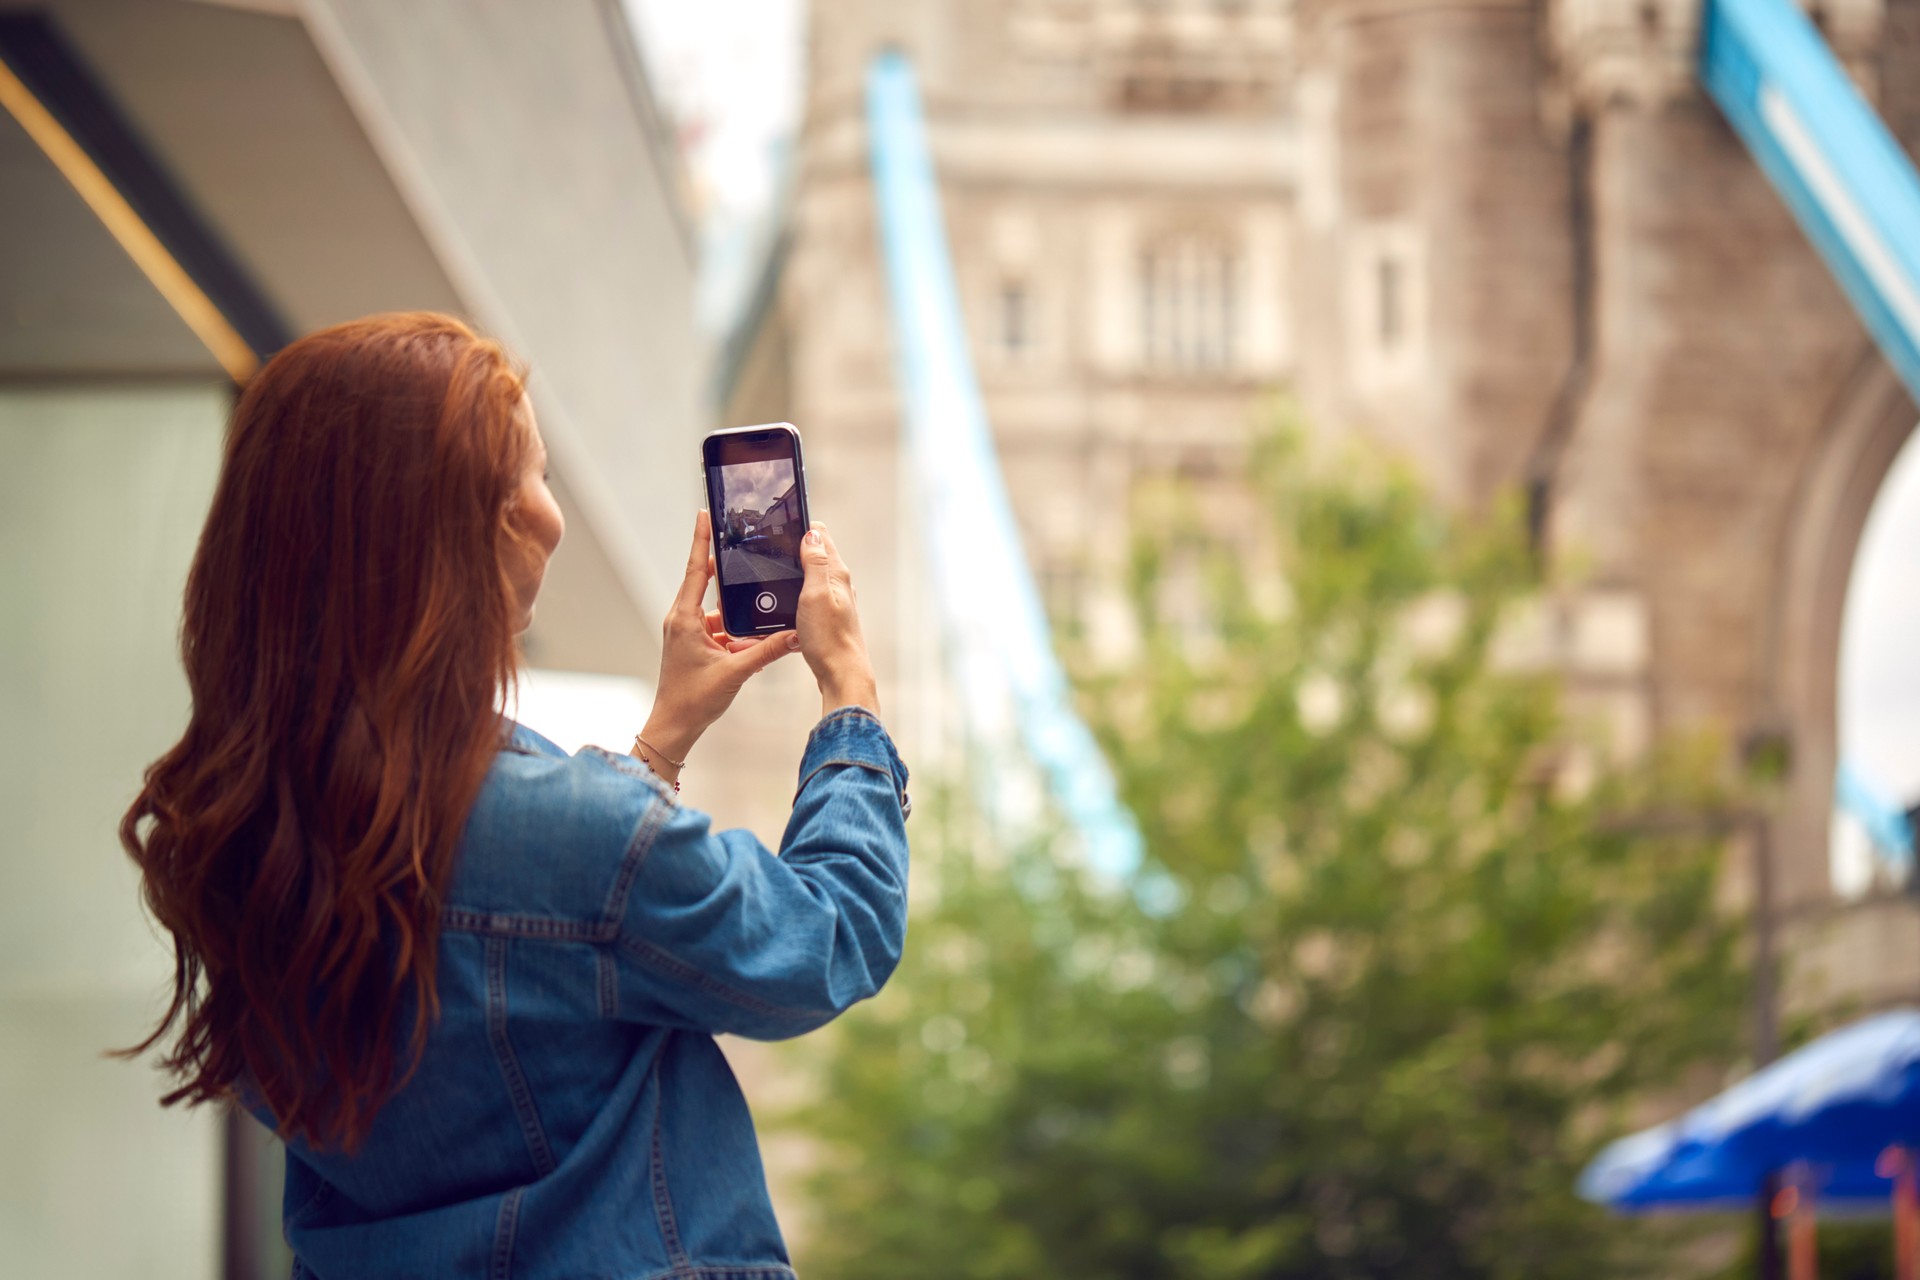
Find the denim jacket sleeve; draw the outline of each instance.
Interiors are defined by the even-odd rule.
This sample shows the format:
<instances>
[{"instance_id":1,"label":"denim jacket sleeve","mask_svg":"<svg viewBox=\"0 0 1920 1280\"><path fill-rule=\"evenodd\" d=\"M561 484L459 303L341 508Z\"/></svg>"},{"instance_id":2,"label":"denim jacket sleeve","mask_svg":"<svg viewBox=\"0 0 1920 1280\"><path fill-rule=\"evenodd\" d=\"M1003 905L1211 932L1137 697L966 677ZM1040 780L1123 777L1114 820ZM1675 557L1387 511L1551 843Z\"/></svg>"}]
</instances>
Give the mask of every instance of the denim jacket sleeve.
<instances>
[{"instance_id":1,"label":"denim jacket sleeve","mask_svg":"<svg viewBox=\"0 0 1920 1280\"><path fill-rule=\"evenodd\" d=\"M624 903L618 911L618 1016L771 1040L797 1035L822 1025L856 1002L876 994L898 963L904 945L908 856L905 829L907 771L878 720L862 708L844 708L822 719L809 738L801 766L798 790L778 858L747 831L712 832L706 815L676 806L655 805L642 818Z\"/></svg>"}]
</instances>

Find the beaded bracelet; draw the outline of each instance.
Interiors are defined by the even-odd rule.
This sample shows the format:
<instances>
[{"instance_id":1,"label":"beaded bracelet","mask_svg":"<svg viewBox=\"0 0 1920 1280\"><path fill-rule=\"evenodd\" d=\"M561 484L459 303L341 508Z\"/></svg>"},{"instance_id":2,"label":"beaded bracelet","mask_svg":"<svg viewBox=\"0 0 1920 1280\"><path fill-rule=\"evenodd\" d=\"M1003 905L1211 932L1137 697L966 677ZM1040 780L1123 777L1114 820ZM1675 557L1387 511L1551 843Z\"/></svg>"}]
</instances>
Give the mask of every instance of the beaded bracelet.
<instances>
[{"instance_id":1,"label":"beaded bracelet","mask_svg":"<svg viewBox=\"0 0 1920 1280\"><path fill-rule=\"evenodd\" d=\"M634 750L657 776L661 776L649 756L640 752L642 747L674 767L678 771L684 769L686 760L676 761L643 739L637 732L634 739ZM670 782L675 794L681 793L681 785L677 777ZM663 776L662 781L667 781Z\"/></svg>"}]
</instances>

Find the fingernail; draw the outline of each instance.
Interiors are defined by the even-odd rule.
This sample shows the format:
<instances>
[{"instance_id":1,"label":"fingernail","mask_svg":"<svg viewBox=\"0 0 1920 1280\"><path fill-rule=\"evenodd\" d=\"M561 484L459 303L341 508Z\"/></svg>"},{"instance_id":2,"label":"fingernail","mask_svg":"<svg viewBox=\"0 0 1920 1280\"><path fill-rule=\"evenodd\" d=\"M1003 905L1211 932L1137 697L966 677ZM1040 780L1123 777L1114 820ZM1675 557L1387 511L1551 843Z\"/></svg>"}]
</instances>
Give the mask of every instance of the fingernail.
<instances>
[{"instance_id":1,"label":"fingernail","mask_svg":"<svg viewBox=\"0 0 1920 1280\"><path fill-rule=\"evenodd\" d=\"M800 639L796 632L789 635L787 647L791 650L798 650L801 644Z\"/></svg>"},{"instance_id":2,"label":"fingernail","mask_svg":"<svg viewBox=\"0 0 1920 1280\"><path fill-rule=\"evenodd\" d=\"M806 540L809 544L818 545L821 541L821 532L817 529L809 531L806 535Z\"/></svg>"}]
</instances>

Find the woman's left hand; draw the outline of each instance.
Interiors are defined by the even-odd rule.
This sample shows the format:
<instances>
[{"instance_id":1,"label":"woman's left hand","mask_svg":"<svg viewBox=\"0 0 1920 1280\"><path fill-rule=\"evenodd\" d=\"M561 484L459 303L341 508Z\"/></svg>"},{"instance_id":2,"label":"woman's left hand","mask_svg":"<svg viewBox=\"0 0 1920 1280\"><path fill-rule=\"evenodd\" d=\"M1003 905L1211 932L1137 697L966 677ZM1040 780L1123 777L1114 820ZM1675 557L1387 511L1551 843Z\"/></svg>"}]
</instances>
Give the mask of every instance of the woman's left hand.
<instances>
[{"instance_id":1,"label":"woman's left hand","mask_svg":"<svg viewBox=\"0 0 1920 1280\"><path fill-rule=\"evenodd\" d=\"M745 640L727 635L720 613L703 610L706 589L714 573L708 513L697 514L690 556L683 582L663 624L662 656L654 707L639 737L666 761L649 758L647 762L670 781L678 780L674 760L684 761L695 742L726 710L749 678L799 647L795 631L785 631Z\"/></svg>"}]
</instances>

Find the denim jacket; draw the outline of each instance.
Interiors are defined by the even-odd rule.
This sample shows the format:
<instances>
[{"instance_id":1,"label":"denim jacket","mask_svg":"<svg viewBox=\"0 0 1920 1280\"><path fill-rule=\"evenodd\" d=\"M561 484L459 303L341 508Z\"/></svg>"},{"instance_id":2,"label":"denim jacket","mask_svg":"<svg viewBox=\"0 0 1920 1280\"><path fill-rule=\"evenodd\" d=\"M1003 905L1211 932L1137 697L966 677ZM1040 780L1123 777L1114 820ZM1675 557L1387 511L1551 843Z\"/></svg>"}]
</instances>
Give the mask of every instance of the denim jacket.
<instances>
[{"instance_id":1,"label":"denim jacket","mask_svg":"<svg viewBox=\"0 0 1920 1280\"><path fill-rule=\"evenodd\" d=\"M876 718L850 707L823 718L807 741L794 808L777 858L746 831L715 832L637 760L589 747L572 756L518 725L487 776L464 833L443 916L438 979L441 1010L415 1075L379 1112L368 1142L353 1155L289 1145L284 1213L297 1278L469 1277L507 1280L791 1280L788 1256L772 1211L749 1110L713 1035L786 1038L814 1029L881 988L900 958L906 922L906 769Z\"/></svg>"}]
</instances>

